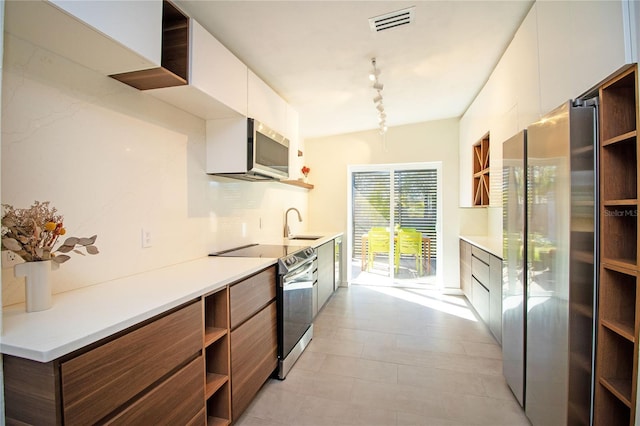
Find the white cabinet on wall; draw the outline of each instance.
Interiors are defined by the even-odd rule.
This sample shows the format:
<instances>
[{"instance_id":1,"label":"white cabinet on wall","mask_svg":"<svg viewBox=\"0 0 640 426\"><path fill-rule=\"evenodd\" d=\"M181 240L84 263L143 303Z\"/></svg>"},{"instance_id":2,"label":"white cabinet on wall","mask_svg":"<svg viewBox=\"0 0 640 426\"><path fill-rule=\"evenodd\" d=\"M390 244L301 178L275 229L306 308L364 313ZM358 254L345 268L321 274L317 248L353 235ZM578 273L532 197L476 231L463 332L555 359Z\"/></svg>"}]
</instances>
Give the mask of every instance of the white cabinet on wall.
<instances>
[{"instance_id":1,"label":"white cabinet on wall","mask_svg":"<svg viewBox=\"0 0 640 426\"><path fill-rule=\"evenodd\" d=\"M625 64L633 60L632 52L638 43L638 38L632 38L628 10L638 10L636 3L625 0L592 2L582 1L541 1L535 2L485 85L460 121L460 206L470 206L472 189L472 159L470 146L484 133L491 132L492 146L500 150L502 142L568 99L577 97L596 86ZM495 207L500 207L501 181L501 166L499 160L493 163L491 177L491 199L496 201Z\"/></svg>"},{"instance_id":2,"label":"white cabinet on wall","mask_svg":"<svg viewBox=\"0 0 640 426\"><path fill-rule=\"evenodd\" d=\"M629 35L625 33L625 9L628 3L620 1L608 1L604 2L537 2L538 26L539 60L542 115L569 99L574 98L587 91L609 76L626 63L631 62L631 56L625 41Z\"/></svg>"},{"instance_id":3,"label":"white cabinet on wall","mask_svg":"<svg viewBox=\"0 0 640 426\"><path fill-rule=\"evenodd\" d=\"M287 126L287 103L270 87L253 72L249 69L248 74L248 109L247 116L259 120L274 130L286 136Z\"/></svg>"},{"instance_id":4,"label":"white cabinet on wall","mask_svg":"<svg viewBox=\"0 0 640 426\"><path fill-rule=\"evenodd\" d=\"M286 104L286 129L284 135L290 140L289 163L289 179L296 179L302 176L301 171L303 164L304 157L299 157L297 152L302 151L301 142L299 136L299 115L297 111L292 108L289 104Z\"/></svg>"},{"instance_id":5,"label":"white cabinet on wall","mask_svg":"<svg viewBox=\"0 0 640 426\"><path fill-rule=\"evenodd\" d=\"M161 54L162 14L163 5L161 0L116 2L50 1L9 1L5 3L5 31L106 75L156 67L160 65Z\"/></svg>"},{"instance_id":6,"label":"white cabinet on wall","mask_svg":"<svg viewBox=\"0 0 640 426\"><path fill-rule=\"evenodd\" d=\"M149 90L147 92L192 114L205 119L213 119L234 117L247 114L247 67L194 19L190 19L189 54L189 70L188 85L161 88Z\"/></svg>"}]
</instances>

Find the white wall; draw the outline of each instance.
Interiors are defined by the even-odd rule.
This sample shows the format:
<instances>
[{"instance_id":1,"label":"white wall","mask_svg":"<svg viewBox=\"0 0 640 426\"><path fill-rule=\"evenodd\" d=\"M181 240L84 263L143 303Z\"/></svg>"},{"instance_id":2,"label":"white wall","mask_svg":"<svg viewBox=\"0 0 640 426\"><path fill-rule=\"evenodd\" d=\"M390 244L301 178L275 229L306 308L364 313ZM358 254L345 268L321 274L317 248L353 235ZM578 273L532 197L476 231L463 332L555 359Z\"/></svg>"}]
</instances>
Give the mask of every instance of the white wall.
<instances>
[{"instance_id":1,"label":"white wall","mask_svg":"<svg viewBox=\"0 0 640 426\"><path fill-rule=\"evenodd\" d=\"M211 177L205 174L205 122L155 98L35 46L7 35L5 40L2 107L1 202L27 208L35 200L49 200L64 216L69 235L82 236L98 235L97 245L101 253L96 256L74 256L53 275L54 293L85 286L201 257L212 251L253 242L281 241L284 209L291 206L298 207L306 216L307 190L277 183L251 183ZM24 283L14 278L12 269L5 267L2 271L3 305L12 304L24 299ZM141 249L141 227L148 227L152 230L153 247Z\"/></svg>"},{"instance_id":2,"label":"white wall","mask_svg":"<svg viewBox=\"0 0 640 426\"><path fill-rule=\"evenodd\" d=\"M377 130L329 137L305 140L305 158L311 170L309 178L312 183L319 183L309 194L309 229L320 230L343 231L347 239L347 169L348 165L429 162L442 161L443 212L442 223L443 234L444 286L459 288L458 251L459 218L458 199L459 178L458 169L458 134L459 120L450 119L389 128L384 140ZM346 239L343 243L346 251Z\"/></svg>"}]
</instances>

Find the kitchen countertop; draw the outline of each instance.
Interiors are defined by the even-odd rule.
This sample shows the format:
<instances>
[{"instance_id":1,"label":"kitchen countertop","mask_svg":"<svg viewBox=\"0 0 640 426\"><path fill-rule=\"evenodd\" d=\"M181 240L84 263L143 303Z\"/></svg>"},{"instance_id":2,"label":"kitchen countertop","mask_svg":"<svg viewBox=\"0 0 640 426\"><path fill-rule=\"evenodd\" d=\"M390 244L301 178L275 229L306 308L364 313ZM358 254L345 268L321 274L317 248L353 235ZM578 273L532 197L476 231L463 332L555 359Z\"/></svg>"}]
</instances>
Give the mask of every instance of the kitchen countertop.
<instances>
[{"instance_id":1,"label":"kitchen countertop","mask_svg":"<svg viewBox=\"0 0 640 426\"><path fill-rule=\"evenodd\" d=\"M276 263L277 259L263 258L236 258L207 257L170 266L54 295L52 308L46 311L26 313L24 303L3 307L3 333L0 339L0 352L41 362L47 362L74 351L203 295L214 291Z\"/></svg>"},{"instance_id":2,"label":"kitchen countertop","mask_svg":"<svg viewBox=\"0 0 640 426\"><path fill-rule=\"evenodd\" d=\"M298 234L291 239L285 238L284 240L284 244L290 246L310 246L316 248L344 234L341 232L306 232ZM319 236L320 238L314 240L308 239L298 239L294 237L297 236Z\"/></svg>"},{"instance_id":3,"label":"kitchen countertop","mask_svg":"<svg viewBox=\"0 0 640 426\"><path fill-rule=\"evenodd\" d=\"M502 242L501 238L499 238L488 236L474 236L460 235L460 238L502 259L503 255L503 251Z\"/></svg>"}]
</instances>

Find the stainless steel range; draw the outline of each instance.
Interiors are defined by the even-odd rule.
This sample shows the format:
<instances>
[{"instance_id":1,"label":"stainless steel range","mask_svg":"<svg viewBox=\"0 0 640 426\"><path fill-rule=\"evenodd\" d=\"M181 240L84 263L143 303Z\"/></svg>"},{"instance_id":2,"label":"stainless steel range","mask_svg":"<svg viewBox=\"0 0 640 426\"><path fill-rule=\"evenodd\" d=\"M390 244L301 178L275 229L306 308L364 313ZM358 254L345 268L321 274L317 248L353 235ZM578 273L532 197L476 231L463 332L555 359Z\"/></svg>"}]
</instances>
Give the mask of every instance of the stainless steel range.
<instances>
[{"instance_id":1,"label":"stainless steel range","mask_svg":"<svg viewBox=\"0 0 640 426\"><path fill-rule=\"evenodd\" d=\"M282 380L287 374L313 337L313 314L312 305L313 287L317 280L317 255L315 249L308 247L255 244L212 254L212 256L237 257L270 257L278 259L277 268L277 287L276 292L278 323L278 370L277 377Z\"/></svg>"}]
</instances>

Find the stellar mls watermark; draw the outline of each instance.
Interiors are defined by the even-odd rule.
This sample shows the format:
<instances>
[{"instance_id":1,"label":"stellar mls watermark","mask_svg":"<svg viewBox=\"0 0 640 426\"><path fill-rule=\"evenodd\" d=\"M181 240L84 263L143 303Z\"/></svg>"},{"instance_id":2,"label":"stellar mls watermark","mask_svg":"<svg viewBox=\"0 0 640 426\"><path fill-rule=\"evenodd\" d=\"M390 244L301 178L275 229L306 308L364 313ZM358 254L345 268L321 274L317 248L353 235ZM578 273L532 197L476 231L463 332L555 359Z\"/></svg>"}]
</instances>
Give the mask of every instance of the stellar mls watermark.
<instances>
[{"instance_id":1,"label":"stellar mls watermark","mask_svg":"<svg viewBox=\"0 0 640 426\"><path fill-rule=\"evenodd\" d=\"M629 208L623 208L619 209L605 209L604 214L605 216L614 217L637 217L638 215L638 211L637 209Z\"/></svg>"}]
</instances>

